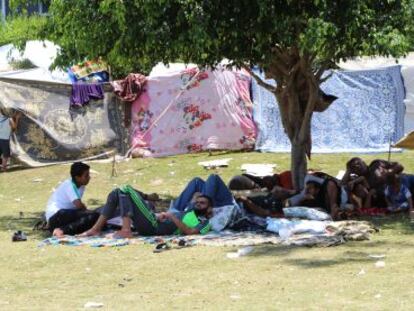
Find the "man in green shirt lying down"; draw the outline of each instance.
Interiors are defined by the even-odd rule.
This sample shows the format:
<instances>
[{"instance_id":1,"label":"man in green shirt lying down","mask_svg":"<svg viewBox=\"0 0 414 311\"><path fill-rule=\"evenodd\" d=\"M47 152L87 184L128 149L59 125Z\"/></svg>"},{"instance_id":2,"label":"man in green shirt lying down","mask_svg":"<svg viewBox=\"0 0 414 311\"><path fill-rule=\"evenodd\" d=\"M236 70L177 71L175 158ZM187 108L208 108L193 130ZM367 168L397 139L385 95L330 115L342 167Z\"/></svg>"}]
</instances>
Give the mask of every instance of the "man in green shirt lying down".
<instances>
[{"instance_id":1,"label":"man in green shirt lying down","mask_svg":"<svg viewBox=\"0 0 414 311\"><path fill-rule=\"evenodd\" d=\"M114 234L120 238L130 238L133 236L131 227L141 235L147 236L158 235L185 234L183 235L202 234L206 234L211 228L208 219L212 217L212 202L211 198L205 195L200 195L196 198L194 208L183 212L168 212L154 213L142 198L140 192L134 189L130 186L126 185L112 191L108 196L105 206L102 208L100 217L92 228L81 235L88 236L99 235L107 220L120 215L122 219L122 228Z\"/></svg>"}]
</instances>

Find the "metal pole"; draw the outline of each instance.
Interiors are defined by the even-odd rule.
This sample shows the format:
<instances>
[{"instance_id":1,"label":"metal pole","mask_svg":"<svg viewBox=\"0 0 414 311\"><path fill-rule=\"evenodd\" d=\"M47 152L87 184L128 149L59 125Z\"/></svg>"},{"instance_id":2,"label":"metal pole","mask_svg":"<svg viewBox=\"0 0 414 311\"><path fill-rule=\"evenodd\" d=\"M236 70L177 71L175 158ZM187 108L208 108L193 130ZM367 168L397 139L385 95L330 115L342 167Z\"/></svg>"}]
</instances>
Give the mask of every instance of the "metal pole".
<instances>
[{"instance_id":1,"label":"metal pole","mask_svg":"<svg viewBox=\"0 0 414 311\"><path fill-rule=\"evenodd\" d=\"M391 134L389 137L389 143L388 158L388 162L390 162L391 158Z\"/></svg>"},{"instance_id":2,"label":"metal pole","mask_svg":"<svg viewBox=\"0 0 414 311\"><path fill-rule=\"evenodd\" d=\"M6 19L6 0L1 0L1 20L3 23Z\"/></svg>"}]
</instances>

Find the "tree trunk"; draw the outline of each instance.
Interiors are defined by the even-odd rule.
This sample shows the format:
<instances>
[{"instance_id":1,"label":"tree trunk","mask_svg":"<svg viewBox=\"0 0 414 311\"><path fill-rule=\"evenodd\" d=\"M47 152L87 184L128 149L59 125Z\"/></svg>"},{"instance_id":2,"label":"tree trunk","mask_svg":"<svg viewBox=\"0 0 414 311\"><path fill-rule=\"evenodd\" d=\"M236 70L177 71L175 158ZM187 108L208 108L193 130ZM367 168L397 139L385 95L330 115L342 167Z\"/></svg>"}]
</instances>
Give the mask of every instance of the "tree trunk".
<instances>
[{"instance_id":1,"label":"tree trunk","mask_svg":"<svg viewBox=\"0 0 414 311\"><path fill-rule=\"evenodd\" d=\"M304 184L304 179L307 172L307 156L310 157L311 149L311 121L313 112L317 111L321 112L328 108L331 103L337 98L333 96L328 96L321 91L319 87L324 67L320 67L316 72L313 63L314 59L311 55L301 54L300 50L296 47L284 48L276 46L273 50L274 56L265 68L267 78L273 78L276 82L276 87L268 84L263 81L257 76L253 75L260 85L273 92L277 99L282 123L285 131L291 143L291 164L292 180L294 187L298 190L303 188Z\"/></svg>"},{"instance_id":2,"label":"tree trunk","mask_svg":"<svg viewBox=\"0 0 414 311\"><path fill-rule=\"evenodd\" d=\"M305 112L303 108L307 106L307 101L301 101L298 95L299 92L293 87L289 90L285 91L286 96L279 96L275 94L277 98L283 126L291 144L291 167L293 187L297 190L303 189L304 184L304 180L307 170L307 154L309 155L311 144L311 134L310 121L312 114L308 115Z\"/></svg>"},{"instance_id":3,"label":"tree trunk","mask_svg":"<svg viewBox=\"0 0 414 311\"><path fill-rule=\"evenodd\" d=\"M292 180L294 187L298 190L304 188L304 176L306 175L307 169L306 149L303 143L299 142L294 142L293 140L291 148L291 164Z\"/></svg>"},{"instance_id":4,"label":"tree trunk","mask_svg":"<svg viewBox=\"0 0 414 311\"><path fill-rule=\"evenodd\" d=\"M304 90L297 90L296 85L292 85L284 89L284 96L280 96L280 94L275 93L277 98L283 126L291 144L291 167L293 187L297 190L303 189L304 184L304 180L307 170L307 160L306 156L309 155L311 147L311 132L310 123L312 115L312 112L307 110L309 103L313 98L308 98L304 101L300 96L300 92Z\"/></svg>"}]
</instances>

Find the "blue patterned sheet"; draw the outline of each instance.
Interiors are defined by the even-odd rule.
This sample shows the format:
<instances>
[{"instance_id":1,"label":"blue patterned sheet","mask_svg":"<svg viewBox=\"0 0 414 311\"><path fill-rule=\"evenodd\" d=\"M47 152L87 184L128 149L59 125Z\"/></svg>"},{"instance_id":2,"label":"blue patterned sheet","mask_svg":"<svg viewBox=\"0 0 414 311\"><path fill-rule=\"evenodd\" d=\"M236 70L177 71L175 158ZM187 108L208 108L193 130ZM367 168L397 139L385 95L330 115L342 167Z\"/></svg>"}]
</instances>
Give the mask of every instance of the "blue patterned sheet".
<instances>
[{"instance_id":1,"label":"blue patterned sheet","mask_svg":"<svg viewBox=\"0 0 414 311\"><path fill-rule=\"evenodd\" d=\"M152 236L146 237L137 235L130 239L117 239L112 237L110 233L100 235L102 236L90 237L65 236L61 238L51 237L42 241L38 245L39 247L63 245L72 246L107 247L119 247L129 245L139 245L146 244L155 245L161 243L167 243L173 248L182 248L179 243L184 241L186 246L193 246L197 245L208 246L247 246L269 244L278 244L304 246L332 246L342 244L348 241L354 241L368 240L371 233L375 232L374 228L369 222L349 220L345 221L330 222L325 233L310 233L294 234L286 239L282 239L273 232L259 231L244 231L238 232L230 230L224 230L220 232L210 232L204 235L193 235L181 236L177 235L165 236Z\"/></svg>"},{"instance_id":2,"label":"blue patterned sheet","mask_svg":"<svg viewBox=\"0 0 414 311\"><path fill-rule=\"evenodd\" d=\"M52 237L45 239L38 244L39 247L42 247L50 245L54 246L58 245L77 246L103 247L118 247L127 245L131 244L129 239L119 239L108 237L103 236L105 235L99 236L85 237L71 236L67 235L61 238Z\"/></svg>"},{"instance_id":3,"label":"blue patterned sheet","mask_svg":"<svg viewBox=\"0 0 414 311\"><path fill-rule=\"evenodd\" d=\"M195 235L181 236L177 235L163 236L150 236L148 237L135 235L133 239L118 239L111 237L111 233L105 233L100 236L87 237L71 236L67 235L61 238L51 237L41 241L38 245L39 247L63 245L70 246L108 247L118 247L136 244L151 244L168 243L172 246L177 246L180 241L185 241L187 246L201 245L208 246L243 246L250 245L273 244L279 244L281 239L273 233L261 231L253 232L251 231L237 232L229 230L225 230L220 232L210 232L204 235Z\"/></svg>"},{"instance_id":4,"label":"blue patterned sheet","mask_svg":"<svg viewBox=\"0 0 414 311\"><path fill-rule=\"evenodd\" d=\"M330 79L320 86L328 94L334 95L339 98L325 111L321 113L314 113L312 121L312 152L326 153L324 152L383 152L388 151L390 141L395 142L403 136L405 107L403 102L405 94L404 87L400 70L400 66L394 66L374 70L354 71L335 71ZM267 152L289 152L291 147L290 143L284 132L276 100L272 93L259 86L256 81L252 78L252 95L254 103L254 118L259 130L255 148L260 151ZM268 81L274 84L273 79Z\"/></svg>"}]
</instances>

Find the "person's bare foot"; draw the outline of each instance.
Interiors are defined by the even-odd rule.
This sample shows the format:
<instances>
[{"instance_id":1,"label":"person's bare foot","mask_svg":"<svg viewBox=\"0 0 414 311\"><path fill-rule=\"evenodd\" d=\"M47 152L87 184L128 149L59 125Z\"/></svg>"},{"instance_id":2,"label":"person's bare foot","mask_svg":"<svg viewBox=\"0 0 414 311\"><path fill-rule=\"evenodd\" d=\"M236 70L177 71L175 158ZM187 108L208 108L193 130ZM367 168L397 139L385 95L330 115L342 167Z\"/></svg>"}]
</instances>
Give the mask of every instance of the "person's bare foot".
<instances>
[{"instance_id":1,"label":"person's bare foot","mask_svg":"<svg viewBox=\"0 0 414 311\"><path fill-rule=\"evenodd\" d=\"M93 228L90 229L78 235L80 237L86 237L93 236L97 236L101 234L101 231L97 230Z\"/></svg>"},{"instance_id":2,"label":"person's bare foot","mask_svg":"<svg viewBox=\"0 0 414 311\"><path fill-rule=\"evenodd\" d=\"M116 231L112 236L114 238L133 238L133 235L131 231L129 229L128 231L124 230L118 230L120 231Z\"/></svg>"},{"instance_id":3,"label":"person's bare foot","mask_svg":"<svg viewBox=\"0 0 414 311\"><path fill-rule=\"evenodd\" d=\"M63 230L59 229L61 228L58 228L54 229L52 234L54 237L61 238L65 235L64 234Z\"/></svg>"}]
</instances>

